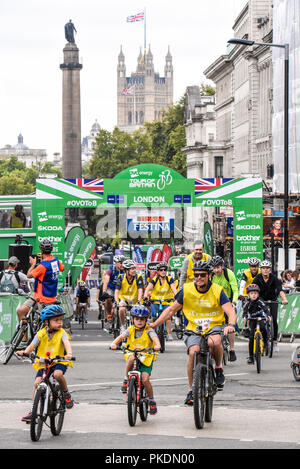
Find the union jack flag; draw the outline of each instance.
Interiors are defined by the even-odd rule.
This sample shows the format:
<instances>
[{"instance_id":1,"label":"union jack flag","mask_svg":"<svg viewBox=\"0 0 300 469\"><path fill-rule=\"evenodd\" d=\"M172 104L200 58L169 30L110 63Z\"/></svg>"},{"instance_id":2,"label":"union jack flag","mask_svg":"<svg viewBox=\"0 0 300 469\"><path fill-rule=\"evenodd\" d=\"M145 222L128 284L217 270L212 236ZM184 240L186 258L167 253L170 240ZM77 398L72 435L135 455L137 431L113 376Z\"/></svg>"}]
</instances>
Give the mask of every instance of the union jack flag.
<instances>
[{"instance_id":1,"label":"union jack flag","mask_svg":"<svg viewBox=\"0 0 300 469\"><path fill-rule=\"evenodd\" d=\"M121 94L124 95L132 94L134 91L134 86L132 86L132 87L124 89L121 92Z\"/></svg>"},{"instance_id":2,"label":"union jack flag","mask_svg":"<svg viewBox=\"0 0 300 469\"><path fill-rule=\"evenodd\" d=\"M144 12L141 12L135 15L132 15L127 17L127 22L134 22L143 21L144 19Z\"/></svg>"},{"instance_id":3,"label":"union jack flag","mask_svg":"<svg viewBox=\"0 0 300 469\"><path fill-rule=\"evenodd\" d=\"M195 178L195 194L196 194L216 188L228 182L233 180L235 178L207 178L203 179L199 178L199 179Z\"/></svg>"},{"instance_id":4,"label":"union jack flag","mask_svg":"<svg viewBox=\"0 0 300 469\"><path fill-rule=\"evenodd\" d=\"M84 178L79 178L75 179L65 179L65 182L66 181L73 184L78 187L103 195L104 188L103 187L103 178L90 179Z\"/></svg>"}]
</instances>

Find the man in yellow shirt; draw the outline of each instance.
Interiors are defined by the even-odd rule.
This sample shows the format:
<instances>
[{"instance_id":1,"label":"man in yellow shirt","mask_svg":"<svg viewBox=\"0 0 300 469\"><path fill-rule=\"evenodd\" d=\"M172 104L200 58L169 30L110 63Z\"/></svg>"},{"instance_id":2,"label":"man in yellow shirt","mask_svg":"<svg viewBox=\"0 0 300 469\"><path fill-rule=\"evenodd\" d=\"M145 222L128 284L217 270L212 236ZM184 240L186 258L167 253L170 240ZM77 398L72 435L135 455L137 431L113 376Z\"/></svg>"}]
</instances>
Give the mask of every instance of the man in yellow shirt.
<instances>
[{"instance_id":1,"label":"man in yellow shirt","mask_svg":"<svg viewBox=\"0 0 300 469\"><path fill-rule=\"evenodd\" d=\"M184 283L193 282L193 268L194 262L205 261L210 261L210 255L204 252L204 246L203 242L199 241L195 241L194 246L194 251L189 255L187 257L184 261L181 270L179 285L179 290L183 288Z\"/></svg>"},{"instance_id":2,"label":"man in yellow shirt","mask_svg":"<svg viewBox=\"0 0 300 469\"><path fill-rule=\"evenodd\" d=\"M228 324L224 329L224 335L235 332L236 316L232 304L221 286L211 283L211 268L209 263L204 261L194 262L194 282L186 283L176 296L173 304L165 310L157 320L150 326L155 328L171 317L182 308L187 324L185 330L185 344L188 350L188 355L187 374L190 388L185 403L189 405L193 405L192 387L193 379L193 374L194 354L200 351L200 337L197 333L196 329L197 325L196 320L202 318L211 318L209 342L210 351L215 361L216 381L218 389L222 389L225 383L222 364L223 350L221 337L222 327L225 322L225 312L228 317Z\"/></svg>"}]
</instances>

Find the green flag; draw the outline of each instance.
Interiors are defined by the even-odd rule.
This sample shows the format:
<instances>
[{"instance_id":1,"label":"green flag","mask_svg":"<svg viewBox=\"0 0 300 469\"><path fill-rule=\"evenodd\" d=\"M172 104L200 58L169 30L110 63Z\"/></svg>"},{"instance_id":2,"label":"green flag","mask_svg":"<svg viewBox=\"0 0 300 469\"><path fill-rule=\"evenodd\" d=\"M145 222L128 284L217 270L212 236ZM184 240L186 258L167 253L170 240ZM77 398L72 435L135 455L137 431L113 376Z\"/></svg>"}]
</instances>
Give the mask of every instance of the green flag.
<instances>
[{"instance_id":1,"label":"green flag","mask_svg":"<svg viewBox=\"0 0 300 469\"><path fill-rule=\"evenodd\" d=\"M85 234L82 228L77 226L71 229L68 233L65 242L64 265L65 269L64 272L66 277L71 269L74 259L79 250L82 243L85 237Z\"/></svg>"},{"instance_id":2,"label":"green flag","mask_svg":"<svg viewBox=\"0 0 300 469\"><path fill-rule=\"evenodd\" d=\"M73 288L77 280L83 269L86 262L89 258L92 252L95 248L96 246L96 242L93 236L87 236L83 241L77 254L74 259L73 265L71 269L72 281L72 286Z\"/></svg>"}]
</instances>

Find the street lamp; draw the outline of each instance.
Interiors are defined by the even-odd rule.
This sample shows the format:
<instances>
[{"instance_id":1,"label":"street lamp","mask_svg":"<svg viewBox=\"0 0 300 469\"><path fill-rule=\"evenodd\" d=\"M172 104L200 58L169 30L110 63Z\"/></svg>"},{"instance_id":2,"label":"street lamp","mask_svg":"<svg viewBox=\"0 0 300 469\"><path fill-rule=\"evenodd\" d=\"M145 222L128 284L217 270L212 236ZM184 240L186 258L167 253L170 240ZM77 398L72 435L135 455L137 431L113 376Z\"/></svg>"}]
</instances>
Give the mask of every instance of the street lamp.
<instances>
[{"instance_id":1,"label":"street lamp","mask_svg":"<svg viewBox=\"0 0 300 469\"><path fill-rule=\"evenodd\" d=\"M248 46L257 45L264 45L264 46L281 48L285 49L284 70L284 249L285 269L288 269L289 263L289 235L288 218L289 196L289 120L289 43L282 44L258 42L250 40L234 38L228 41L229 44Z\"/></svg>"}]
</instances>

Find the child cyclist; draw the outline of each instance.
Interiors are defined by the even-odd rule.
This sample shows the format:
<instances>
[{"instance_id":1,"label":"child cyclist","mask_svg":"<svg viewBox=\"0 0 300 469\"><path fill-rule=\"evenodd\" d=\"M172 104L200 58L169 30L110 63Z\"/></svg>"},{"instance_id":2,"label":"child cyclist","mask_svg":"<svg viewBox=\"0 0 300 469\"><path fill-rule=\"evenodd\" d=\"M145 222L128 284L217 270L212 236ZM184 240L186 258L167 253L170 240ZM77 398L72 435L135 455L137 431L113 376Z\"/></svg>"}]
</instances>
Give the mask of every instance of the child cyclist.
<instances>
[{"instance_id":1,"label":"child cyclist","mask_svg":"<svg viewBox=\"0 0 300 469\"><path fill-rule=\"evenodd\" d=\"M260 328L263 338L264 345L264 349L267 350L267 330L266 321L268 320L269 312L268 308L265 304L259 297L260 289L258 285L254 284L250 284L246 289L248 296L245 302L243 310L244 321L247 322L247 327L249 327L249 356L247 360L248 365L254 364L253 348L254 342L254 338L256 326L256 317L261 317L265 319L260 321Z\"/></svg>"},{"instance_id":2,"label":"child cyclist","mask_svg":"<svg viewBox=\"0 0 300 469\"><path fill-rule=\"evenodd\" d=\"M21 356L25 353L30 354L36 348L36 355L41 358L45 358L47 353L50 353L50 358L55 358L57 355L65 357L66 362L61 362L54 365L54 371L53 376L58 382L63 392L66 408L71 409L73 406L73 401L67 387L67 383L64 376L68 365L73 367L72 359L72 351L69 336L66 331L62 328L63 322L64 311L62 307L58 305L54 304L47 306L41 311L40 316L42 321L46 326L37 333L30 344L25 350L19 351L16 353ZM34 382L33 397L34 398L35 391L42 378L42 372L43 364L37 362L32 365L38 371ZM29 423L31 419L31 411L25 416L21 420Z\"/></svg>"},{"instance_id":3,"label":"child cyclist","mask_svg":"<svg viewBox=\"0 0 300 469\"><path fill-rule=\"evenodd\" d=\"M133 325L127 329L113 341L110 347L112 350L116 350L118 344L127 338L126 346L130 349L137 349L152 348L156 351L160 350L160 342L154 330L150 328L147 322L149 311L144 305L136 305L131 310L131 315L133 319ZM146 355L140 356L141 365L140 370L142 373L142 380L148 395L150 411L150 415L153 415L157 413L157 407L154 399L152 386L150 381L150 377L153 365L153 361L157 358L151 354L144 353ZM123 393L127 393L128 381L128 374L133 368L134 356L129 352L125 354L125 360L127 361L124 381L121 390Z\"/></svg>"}]
</instances>

